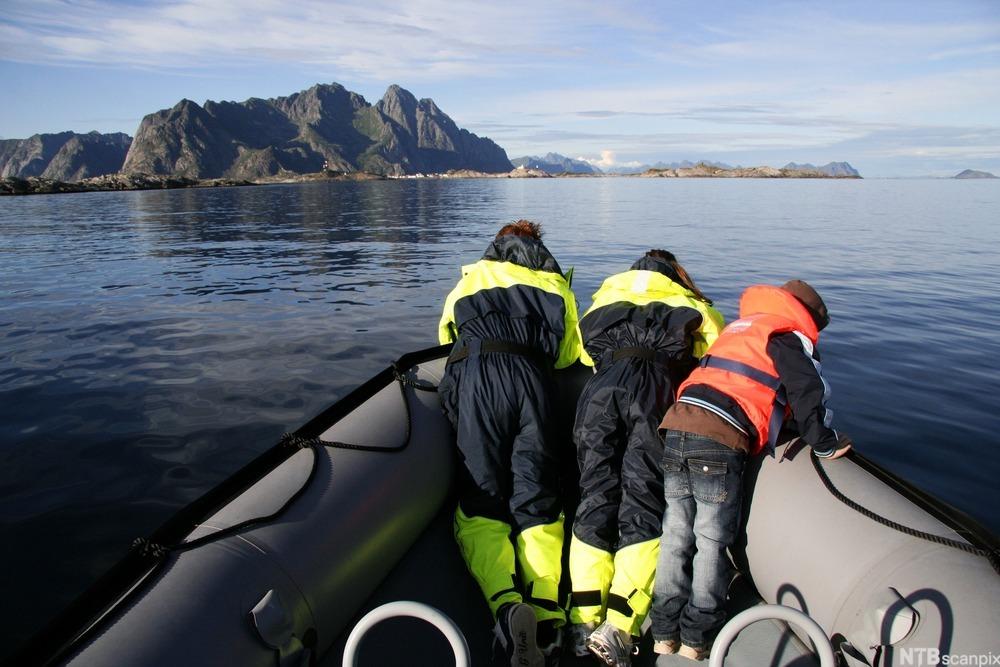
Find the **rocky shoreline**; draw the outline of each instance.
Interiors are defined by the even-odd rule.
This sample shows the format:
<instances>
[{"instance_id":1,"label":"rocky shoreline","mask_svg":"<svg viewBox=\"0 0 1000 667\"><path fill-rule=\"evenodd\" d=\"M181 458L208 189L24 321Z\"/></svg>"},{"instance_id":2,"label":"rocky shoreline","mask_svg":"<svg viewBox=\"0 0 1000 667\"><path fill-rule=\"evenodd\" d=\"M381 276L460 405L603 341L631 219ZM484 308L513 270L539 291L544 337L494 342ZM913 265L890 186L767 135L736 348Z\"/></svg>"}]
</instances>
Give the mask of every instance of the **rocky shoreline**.
<instances>
[{"instance_id":1,"label":"rocky shoreline","mask_svg":"<svg viewBox=\"0 0 1000 667\"><path fill-rule=\"evenodd\" d=\"M665 169L650 169L640 174L587 174L575 173L551 174L539 169L520 167L508 172L492 173L463 169L439 173L390 176L365 172L336 172L328 171L306 174L288 173L250 180L222 178L206 179L138 174L137 175L113 174L89 178L74 182L65 182L37 177L20 178L8 177L0 180L0 195L56 194L62 193L226 187L334 181L496 178L787 178L860 178L860 176L832 176L816 170L777 168L765 166L727 169L704 164L699 164L689 168Z\"/></svg>"},{"instance_id":2,"label":"rocky shoreline","mask_svg":"<svg viewBox=\"0 0 1000 667\"><path fill-rule=\"evenodd\" d=\"M85 179L74 182L64 182L51 179L36 177L21 178L11 177L0 179L0 196L9 195L51 194L89 192L149 190L193 188L233 187L288 183L318 182L340 180L385 180L384 176L362 172L340 173L321 172L310 174L285 174L250 180L222 178L207 179L139 174L135 175L113 174Z\"/></svg>"},{"instance_id":3,"label":"rocky shoreline","mask_svg":"<svg viewBox=\"0 0 1000 667\"><path fill-rule=\"evenodd\" d=\"M455 170L444 174L414 175L398 178L638 178L751 178L862 179L860 175L838 174L834 175L823 172L817 169L799 168L776 168L767 166L726 168L702 163L690 167L668 168L651 168L643 172L633 174L564 172L557 175L534 168L519 167L507 173L485 173L467 170Z\"/></svg>"},{"instance_id":4,"label":"rocky shoreline","mask_svg":"<svg viewBox=\"0 0 1000 667\"><path fill-rule=\"evenodd\" d=\"M860 179L861 175L831 175L815 169L795 168L776 168L767 166L751 167L722 168L702 163L689 168L665 169L650 169L637 176L648 178L800 178L813 179L817 178L826 179Z\"/></svg>"}]
</instances>

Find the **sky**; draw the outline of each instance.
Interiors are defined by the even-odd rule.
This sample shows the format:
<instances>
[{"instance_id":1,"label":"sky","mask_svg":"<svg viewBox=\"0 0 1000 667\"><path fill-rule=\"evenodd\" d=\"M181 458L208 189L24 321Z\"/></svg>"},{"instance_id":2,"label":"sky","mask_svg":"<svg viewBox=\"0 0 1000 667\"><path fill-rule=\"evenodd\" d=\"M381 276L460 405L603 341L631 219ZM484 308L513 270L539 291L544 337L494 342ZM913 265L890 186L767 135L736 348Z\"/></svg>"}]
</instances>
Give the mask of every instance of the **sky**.
<instances>
[{"instance_id":1,"label":"sky","mask_svg":"<svg viewBox=\"0 0 1000 667\"><path fill-rule=\"evenodd\" d=\"M970 167L1000 174L1000 0L784 2L753 1L651 2L528 1L380 0L188 0L177 2L78 0L4 0L0 18L0 138L69 130L134 133L143 116L187 98L197 102L285 96L318 83L338 82L374 104L392 83L432 100L461 126L500 144L511 158L555 152L603 166L706 159L747 166L848 161L867 177L950 175Z\"/></svg>"}]
</instances>

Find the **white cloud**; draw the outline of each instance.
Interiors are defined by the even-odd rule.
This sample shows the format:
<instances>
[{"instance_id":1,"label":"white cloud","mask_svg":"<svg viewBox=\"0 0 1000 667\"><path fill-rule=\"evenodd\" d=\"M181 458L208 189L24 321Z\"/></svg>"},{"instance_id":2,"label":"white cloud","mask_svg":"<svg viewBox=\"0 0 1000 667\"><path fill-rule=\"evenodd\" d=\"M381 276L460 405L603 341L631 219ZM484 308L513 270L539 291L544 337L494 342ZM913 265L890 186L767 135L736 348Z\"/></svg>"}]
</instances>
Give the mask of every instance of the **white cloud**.
<instances>
[{"instance_id":1,"label":"white cloud","mask_svg":"<svg viewBox=\"0 0 1000 667\"><path fill-rule=\"evenodd\" d=\"M993 54L1000 53L1000 44L994 43L990 44L980 45L953 49L932 53L927 58L932 61L975 56L987 56Z\"/></svg>"},{"instance_id":2,"label":"white cloud","mask_svg":"<svg viewBox=\"0 0 1000 667\"><path fill-rule=\"evenodd\" d=\"M560 59L578 59L583 52L568 35L586 28L593 14L567 0L543 3L524 0L466 3L459 7L447 0L344 2L334 6L322 0L302 0L292 3L269 0L192 0L161 6L123 4L106 1L72 2L68 0L11 0L5 4L3 21L4 57L21 62L64 63L171 68L282 62L335 67L343 74L382 82L399 78L410 80L476 75ZM628 13L595 9L607 28L636 22Z\"/></svg>"},{"instance_id":3,"label":"white cloud","mask_svg":"<svg viewBox=\"0 0 1000 667\"><path fill-rule=\"evenodd\" d=\"M577 160L586 162L593 166L603 169L614 167L638 167L641 163L637 161L630 161L622 162L618 160L616 152L611 150L600 150L600 158L596 158L578 157Z\"/></svg>"},{"instance_id":4,"label":"white cloud","mask_svg":"<svg viewBox=\"0 0 1000 667\"><path fill-rule=\"evenodd\" d=\"M739 60L767 64L784 63L788 69L826 66L845 72L860 67L868 69L877 68L889 63L906 65L937 58L995 53L993 46L1000 38L1000 13L994 13L984 20L961 19L956 16L933 16L933 12L906 11L907 20L861 20L845 5L837 12L833 6L784 6L780 11L764 11L741 14L719 14L714 23L700 25L701 30L675 35L666 49L657 44L648 47L647 56L666 62L676 62L706 68Z\"/></svg>"}]
</instances>

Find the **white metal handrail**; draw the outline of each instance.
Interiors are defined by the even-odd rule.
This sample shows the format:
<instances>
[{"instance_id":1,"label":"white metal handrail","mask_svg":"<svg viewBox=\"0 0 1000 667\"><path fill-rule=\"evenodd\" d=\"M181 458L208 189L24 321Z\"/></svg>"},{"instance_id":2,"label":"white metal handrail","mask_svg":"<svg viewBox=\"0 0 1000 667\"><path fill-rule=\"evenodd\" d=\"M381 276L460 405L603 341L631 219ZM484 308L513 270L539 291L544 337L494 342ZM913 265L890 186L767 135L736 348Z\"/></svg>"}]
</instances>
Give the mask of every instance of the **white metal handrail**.
<instances>
[{"instance_id":1,"label":"white metal handrail","mask_svg":"<svg viewBox=\"0 0 1000 667\"><path fill-rule=\"evenodd\" d=\"M370 629L383 620L396 617L414 617L428 622L440 631L448 641L453 651L457 667L470 667L471 659L467 642L461 630L447 615L428 605L412 601L400 601L385 604L369 612L358 622L349 635L345 645L342 667L360 667L357 656L358 648L363 637Z\"/></svg>"},{"instance_id":2,"label":"white metal handrail","mask_svg":"<svg viewBox=\"0 0 1000 667\"><path fill-rule=\"evenodd\" d=\"M717 636L713 645L709 667L723 667L725 656L730 646L740 632L750 625L758 621L768 619L780 620L798 626L806 632L813 644L820 662L820 667L836 667L833 647L828 636L818 623L801 611L784 605L758 605L742 612L728 621Z\"/></svg>"}]
</instances>

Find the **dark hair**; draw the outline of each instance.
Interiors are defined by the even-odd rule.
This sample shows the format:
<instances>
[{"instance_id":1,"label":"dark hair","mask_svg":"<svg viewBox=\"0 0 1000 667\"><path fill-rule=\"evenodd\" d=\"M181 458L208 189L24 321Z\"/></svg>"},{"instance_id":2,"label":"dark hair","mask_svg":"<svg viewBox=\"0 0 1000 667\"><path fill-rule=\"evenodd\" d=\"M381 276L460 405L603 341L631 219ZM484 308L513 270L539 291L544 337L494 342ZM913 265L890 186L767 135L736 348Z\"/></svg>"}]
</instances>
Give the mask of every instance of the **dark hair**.
<instances>
[{"instance_id":1,"label":"dark hair","mask_svg":"<svg viewBox=\"0 0 1000 667\"><path fill-rule=\"evenodd\" d=\"M660 249L650 249L645 256L662 260L666 262L674 271L680 280L681 284L692 292L696 298L712 306L712 300L705 296L696 285L691 277L671 252Z\"/></svg>"},{"instance_id":2,"label":"dark hair","mask_svg":"<svg viewBox=\"0 0 1000 667\"><path fill-rule=\"evenodd\" d=\"M537 240L541 240L542 234L541 225L537 223L524 219L520 219L501 228L495 238L498 239L503 236L508 235L513 235L531 238Z\"/></svg>"}]
</instances>

